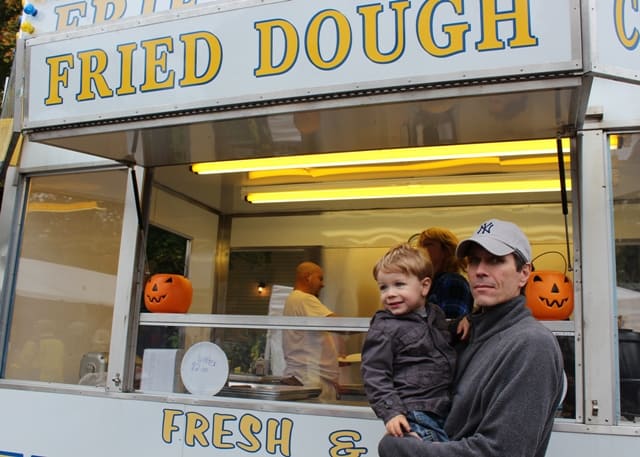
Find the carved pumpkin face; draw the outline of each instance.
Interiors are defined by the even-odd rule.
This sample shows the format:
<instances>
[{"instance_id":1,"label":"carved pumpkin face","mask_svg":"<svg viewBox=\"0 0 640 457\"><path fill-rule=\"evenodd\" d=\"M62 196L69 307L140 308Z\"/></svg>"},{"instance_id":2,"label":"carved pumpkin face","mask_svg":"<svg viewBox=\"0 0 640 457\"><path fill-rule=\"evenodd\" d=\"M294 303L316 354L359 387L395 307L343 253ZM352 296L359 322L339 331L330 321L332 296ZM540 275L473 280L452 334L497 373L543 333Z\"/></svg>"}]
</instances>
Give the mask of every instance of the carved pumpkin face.
<instances>
[{"instance_id":1,"label":"carved pumpkin face","mask_svg":"<svg viewBox=\"0 0 640 457\"><path fill-rule=\"evenodd\" d=\"M535 318L543 320L563 320L568 318L573 311L574 306L573 289L571 280L563 273L558 271L533 271L530 275L526 287L527 305Z\"/></svg>"},{"instance_id":2,"label":"carved pumpkin face","mask_svg":"<svg viewBox=\"0 0 640 457\"><path fill-rule=\"evenodd\" d=\"M191 304L193 292L191 281L182 275L172 274L155 274L149 278L145 286L144 295L144 303L148 310L152 312L167 313L183 313L187 312Z\"/></svg>"}]
</instances>

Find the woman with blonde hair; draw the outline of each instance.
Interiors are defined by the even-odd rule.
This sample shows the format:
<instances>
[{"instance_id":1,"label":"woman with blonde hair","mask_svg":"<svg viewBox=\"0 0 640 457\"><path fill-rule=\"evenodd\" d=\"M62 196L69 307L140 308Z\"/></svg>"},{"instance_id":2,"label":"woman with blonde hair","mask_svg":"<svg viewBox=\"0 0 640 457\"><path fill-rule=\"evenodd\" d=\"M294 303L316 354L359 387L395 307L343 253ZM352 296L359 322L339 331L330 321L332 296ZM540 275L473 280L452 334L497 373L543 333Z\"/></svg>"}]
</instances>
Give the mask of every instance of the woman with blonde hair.
<instances>
[{"instance_id":1,"label":"woman with blonde hair","mask_svg":"<svg viewBox=\"0 0 640 457\"><path fill-rule=\"evenodd\" d=\"M433 283L427 298L428 302L434 303L441 307L448 318L457 318L471 313L473 305L473 299L469 285L466 279L463 275L466 270L466 262L456 257L455 253L458 243L458 239L450 230L439 227L431 227L420 233L418 244L428 252L434 269L434 276Z\"/></svg>"}]
</instances>

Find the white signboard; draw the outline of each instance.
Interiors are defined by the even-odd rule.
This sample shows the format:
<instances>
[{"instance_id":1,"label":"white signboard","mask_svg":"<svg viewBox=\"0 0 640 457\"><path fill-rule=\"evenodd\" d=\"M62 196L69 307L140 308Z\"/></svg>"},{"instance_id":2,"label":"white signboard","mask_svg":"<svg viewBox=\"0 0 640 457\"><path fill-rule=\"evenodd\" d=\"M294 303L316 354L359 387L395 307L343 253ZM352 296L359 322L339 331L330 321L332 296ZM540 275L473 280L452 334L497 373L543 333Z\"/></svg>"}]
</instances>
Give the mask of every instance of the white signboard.
<instances>
[{"instance_id":1,"label":"white signboard","mask_svg":"<svg viewBox=\"0 0 640 457\"><path fill-rule=\"evenodd\" d=\"M269 412L266 404L247 403L254 409L234 409L211 406L205 407L187 403L165 403L118 398L110 398L16 390L4 388L0 390L0 403L3 412L0 416L0 457L101 457L130 456L179 457L208 457L215 456L238 457L268 456L275 457L377 457L377 443L385 432L382 421L375 419L361 419L281 412ZM547 457L565 457L569 455L636 457L640 451L640 442L631 430L627 436L609 433L557 432L552 434ZM291 404L290 412L297 408Z\"/></svg>"},{"instance_id":2,"label":"white signboard","mask_svg":"<svg viewBox=\"0 0 640 457\"><path fill-rule=\"evenodd\" d=\"M203 6L161 21L158 16L117 22L110 27L81 28L76 31L36 37L27 41L27 103L25 127L30 128L244 103L312 95L485 78L518 76L546 72L575 71L581 69L579 11L573 1L504 0L487 2L464 0L441 2L405 0L379 3L338 0L318 2L293 0L231 10Z\"/></svg>"},{"instance_id":3,"label":"white signboard","mask_svg":"<svg viewBox=\"0 0 640 457\"><path fill-rule=\"evenodd\" d=\"M190 457L221 455L232 457L248 457L256 455L267 455L275 457L320 456L349 457L376 457L377 443L385 432L382 421L376 420L270 412L263 401L260 409L235 409L187 404L158 402L0 389L0 402L3 412L0 416L0 456L23 457L73 457L80 456L103 457L125 456ZM255 400L246 405L256 405Z\"/></svg>"},{"instance_id":4,"label":"white signboard","mask_svg":"<svg viewBox=\"0 0 640 457\"><path fill-rule=\"evenodd\" d=\"M617 76L628 80L640 81L640 3L636 1L624 0L597 0L595 10L592 14L596 22L596 36L597 42L596 53L593 57L593 70L598 73L606 75Z\"/></svg>"}]
</instances>

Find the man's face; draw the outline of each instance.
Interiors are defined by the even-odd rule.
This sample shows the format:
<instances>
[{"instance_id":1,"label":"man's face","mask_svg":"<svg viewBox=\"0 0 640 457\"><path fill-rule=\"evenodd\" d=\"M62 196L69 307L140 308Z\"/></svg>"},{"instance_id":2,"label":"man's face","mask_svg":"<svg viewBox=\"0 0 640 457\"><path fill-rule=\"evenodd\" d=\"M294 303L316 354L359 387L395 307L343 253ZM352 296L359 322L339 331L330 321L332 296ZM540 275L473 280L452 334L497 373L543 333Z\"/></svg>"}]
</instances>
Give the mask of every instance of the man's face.
<instances>
[{"instance_id":1,"label":"man's face","mask_svg":"<svg viewBox=\"0 0 640 457\"><path fill-rule=\"evenodd\" d=\"M476 245L469 250L468 261L468 277L475 303L479 306L494 306L505 302L519 295L522 287L526 284L530 271L530 264L526 264L521 271L517 271L514 255L496 256L480 246Z\"/></svg>"},{"instance_id":2,"label":"man's face","mask_svg":"<svg viewBox=\"0 0 640 457\"><path fill-rule=\"evenodd\" d=\"M308 275L307 280L310 295L311 294L317 296L319 295L320 291L324 286L323 277L323 271L318 269L319 270L315 270Z\"/></svg>"}]
</instances>

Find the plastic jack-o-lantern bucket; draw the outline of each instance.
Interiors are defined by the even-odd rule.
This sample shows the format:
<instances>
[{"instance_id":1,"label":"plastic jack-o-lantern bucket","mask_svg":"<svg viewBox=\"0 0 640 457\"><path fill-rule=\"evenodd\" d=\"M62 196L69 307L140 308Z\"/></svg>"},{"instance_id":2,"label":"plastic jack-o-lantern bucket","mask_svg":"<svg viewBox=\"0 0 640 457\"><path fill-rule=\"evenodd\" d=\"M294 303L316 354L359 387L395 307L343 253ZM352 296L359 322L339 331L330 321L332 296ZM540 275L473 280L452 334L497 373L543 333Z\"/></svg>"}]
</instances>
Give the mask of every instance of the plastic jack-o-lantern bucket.
<instances>
[{"instance_id":1,"label":"plastic jack-o-lantern bucket","mask_svg":"<svg viewBox=\"0 0 640 457\"><path fill-rule=\"evenodd\" d=\"M574 308L574 299L572 281L566 276L566 260L563 255L565 262L565 272L549 270L532 271L527 282L525 291L526 295L526 303L535 318L542 320L565 320L570 316ZM551 251L547 253L555 253L562 254L555 251Z\"/></svg>"},{"instance_id":2,"label":"plastic jack-o-lantern bucket","mask_svg":"<svg viewBox=\"0 0 640 457\"><path fill-rule=\"evenodd\" d=\"M191 282L188 278L178 274L155 274L149 278L145 286L144 295L144 302L147 309L152 312L163 313L183 313L187 312L192 302L193 290Z\"/></svg>"}]
</instances>

